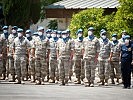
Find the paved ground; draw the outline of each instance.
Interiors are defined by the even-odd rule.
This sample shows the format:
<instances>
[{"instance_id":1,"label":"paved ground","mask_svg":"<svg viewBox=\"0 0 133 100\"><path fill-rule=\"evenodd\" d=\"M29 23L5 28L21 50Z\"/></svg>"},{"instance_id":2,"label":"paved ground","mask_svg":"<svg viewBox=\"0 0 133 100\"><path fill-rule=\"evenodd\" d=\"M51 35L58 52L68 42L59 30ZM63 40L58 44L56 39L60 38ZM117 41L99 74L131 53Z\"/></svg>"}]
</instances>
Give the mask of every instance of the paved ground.
<instances>
[{"instance_id":1,"label":"paved ground","mask_svg":"<svg viewBox=\"0 0 133 100\"><path fill-rule=\"evenodd\" d=\"M111 85L104 87L106 86L99 86L96 84L95 83L95 87L84 87L84 85L76 85L72 83L71 83L67 86L59 86L59 84L48 84L48 83L45 85L35 85L28 82L27 81L25 85L17 84L10 83L6 81L0 81L0 100L133 100L133 88L131 89L122 89L122 85L119 85L115 86Z\"/></svg>"}]
</instances>

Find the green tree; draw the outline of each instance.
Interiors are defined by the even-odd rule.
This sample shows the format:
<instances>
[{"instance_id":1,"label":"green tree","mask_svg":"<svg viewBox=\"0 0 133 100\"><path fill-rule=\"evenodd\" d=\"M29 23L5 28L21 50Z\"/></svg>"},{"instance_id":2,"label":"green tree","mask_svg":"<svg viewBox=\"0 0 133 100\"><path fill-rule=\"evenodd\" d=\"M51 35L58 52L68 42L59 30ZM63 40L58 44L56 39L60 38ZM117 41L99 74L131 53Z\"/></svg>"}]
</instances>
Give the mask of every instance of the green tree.
<instances>
[{"instance_id":1,"label":"green tree","mask_svg":"<svg viewBox=\"0 0 133 100\"><path fill-rule=\"evenodd\" d=\"M133 0L119 0L120 4L120 8L119 6L118 9L114 17L113 22L109 22L107 25L107 29L113 32L118 33L119 37L120 36L122 31L125 30L131 35L132 35L133 29L133 24L132 26L133 20Z\"/></svg>"},{"instance_id":2,"label":"green tree","mask_svg":"<svg viewBox=\"0 0 133 100\"><path fill-rule=\"evenodd\" d=\"M72 37L73 37L77 36L75 35L76 31L80 28L84 30L84 36L87 36L87 32L88 28L92 26L96 29L95 34L97 36L99 36L99 32L102 28L106 29L106 23L112 20L113 15L109 16L110 15L106 16L103 16L104 12L105 11L101 8L97 9L98 8L94 8L90 9L84 10L78 13L73 15L69 28L70 28Z\"/></svg>"},{"instance_id":3,"label":"green tree","mask_svg":"<svg viewBox=\"0 0 133 100\"><path fill-rule=\"evenodd\" d=\"M6 23L4 24L11 25L17 25L24 28L25 27L29 27L29 21L32 20L33 20L34 23L36 23L40 17L40 2L35 3L32 1L36 1L34 0L3 0L4 8L4 14L6 21Z\"/></svg>"}]
</instances>

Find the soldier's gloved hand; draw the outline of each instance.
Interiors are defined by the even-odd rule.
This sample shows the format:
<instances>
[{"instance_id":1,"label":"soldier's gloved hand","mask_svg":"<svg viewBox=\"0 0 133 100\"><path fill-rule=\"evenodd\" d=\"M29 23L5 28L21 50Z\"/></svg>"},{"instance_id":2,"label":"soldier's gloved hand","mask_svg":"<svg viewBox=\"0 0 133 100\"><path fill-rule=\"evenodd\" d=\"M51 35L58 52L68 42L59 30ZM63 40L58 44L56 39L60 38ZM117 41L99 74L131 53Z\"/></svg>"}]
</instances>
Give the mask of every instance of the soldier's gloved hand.
<instances>
[{"instance_id":1,"label":"soldier's gloved hand","mask_svg":"<svg viewBox=\"0 0 133 100\"><path fill-rule=\"evenodd\" d=\"M121 63L121 61L119 61L119 66Z\"/></svg>"}]
</instances>

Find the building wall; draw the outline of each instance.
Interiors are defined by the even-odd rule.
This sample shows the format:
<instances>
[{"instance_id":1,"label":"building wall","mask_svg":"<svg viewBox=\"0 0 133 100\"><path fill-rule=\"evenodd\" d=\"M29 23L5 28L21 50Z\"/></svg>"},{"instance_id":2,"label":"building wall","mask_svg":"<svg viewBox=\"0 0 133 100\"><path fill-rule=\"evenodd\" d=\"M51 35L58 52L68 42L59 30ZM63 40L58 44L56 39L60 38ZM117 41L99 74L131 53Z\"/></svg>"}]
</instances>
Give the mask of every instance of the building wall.
<instances>
[{"instance_id":1,"label":"building wall","mask_svg":"<svg viewBox=\"0 0 133 100\"><path fill-rule=\"evenodd\" d=\"M71 18L57 18L58 26L58 30L66 30L70 24Z\"/></svg>"}]
</instances>

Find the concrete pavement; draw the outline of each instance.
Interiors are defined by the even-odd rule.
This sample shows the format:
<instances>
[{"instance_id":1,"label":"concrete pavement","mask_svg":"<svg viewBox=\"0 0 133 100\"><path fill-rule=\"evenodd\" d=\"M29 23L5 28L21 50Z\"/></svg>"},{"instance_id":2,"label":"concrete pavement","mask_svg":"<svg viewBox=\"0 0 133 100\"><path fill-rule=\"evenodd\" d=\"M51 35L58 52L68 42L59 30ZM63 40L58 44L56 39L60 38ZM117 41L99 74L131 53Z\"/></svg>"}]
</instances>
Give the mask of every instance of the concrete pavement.
<instances>
[{"instance_id":1,"label":"concrete pavement","mask_svg":"<svg viewBox=\"0 0 133 100\"><path fill-rule=\"evenodd\" d=\"M59 86L59 84L52 84L46 83L46 85L36 85L29 83L31 82L25 82L27 83L23 85L19 84L16 84L10 83L6 81L1 81L0 79L0 100L132 100L133 98L133 88L131 89L122 89L122 85L117 85L115 86L110 84L109 86L99 86L96 84L95 83L95 87L84 87L84 85L76 85L72 83L71 83L67 86Z\"/></svg>"}]
</instances>

